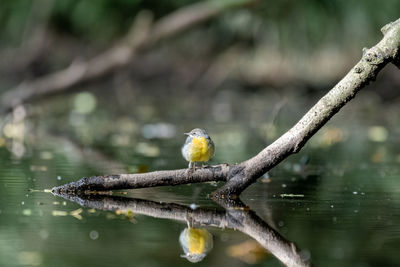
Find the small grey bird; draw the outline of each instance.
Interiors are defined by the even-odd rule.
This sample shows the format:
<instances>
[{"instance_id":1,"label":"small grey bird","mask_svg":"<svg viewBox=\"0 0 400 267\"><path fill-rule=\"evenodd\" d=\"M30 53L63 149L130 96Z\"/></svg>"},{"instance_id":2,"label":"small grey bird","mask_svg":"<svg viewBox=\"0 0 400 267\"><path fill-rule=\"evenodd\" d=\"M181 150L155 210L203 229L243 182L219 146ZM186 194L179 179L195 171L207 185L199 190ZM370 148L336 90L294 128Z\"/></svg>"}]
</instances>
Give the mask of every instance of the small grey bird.
<instances>
[{"instance_id":1,"label":"small grey bird","mask_svg":"<svg viewBox=\"0 0 400 267\"><path fill-rule=\"evenodd\" d=\"M187 133L184 134L188 136L185 143L182 148L182 154L185 159L189 162L189 168L195 167L195 162L206 162L210 160L214 155L215 147L213 142L211 138L205 130L198 128L196 128Z\"/></svg>"}]
</instances>

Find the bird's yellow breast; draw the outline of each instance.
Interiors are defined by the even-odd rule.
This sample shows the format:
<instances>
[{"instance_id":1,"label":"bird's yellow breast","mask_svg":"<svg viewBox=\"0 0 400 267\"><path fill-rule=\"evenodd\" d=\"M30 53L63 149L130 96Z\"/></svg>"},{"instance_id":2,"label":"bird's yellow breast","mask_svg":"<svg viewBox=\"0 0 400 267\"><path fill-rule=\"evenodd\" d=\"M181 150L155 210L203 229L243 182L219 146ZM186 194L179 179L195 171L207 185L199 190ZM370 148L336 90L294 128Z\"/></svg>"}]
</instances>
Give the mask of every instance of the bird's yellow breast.
<instances>
[{"instance_id":1,"label":"bird's yellow breast","mask_svg":"<svg viewBox=\"0 0 400 267\"><path fill-rule=\"evenodd\" d=\"M194 137L192 140L190 150L190 161L195 162L204 162L209 161L212 156L214 152L212 148L209 147L209 143L207 139L203 137Z\"/></svg>"},{"instance_id":2,"label":"bird's yellow breast","mask_svg":"<svg viewBox=\"0 0 400 267\"><path fill-rule=\"evenodd\" d=\"M192 253L197 254L201 254L205 252L206 248L206 243L209 243L209 239L210 239L208 231L204 229L189 228L188 234L189 238L189 252Z\"/></svg>"}]
</instances>

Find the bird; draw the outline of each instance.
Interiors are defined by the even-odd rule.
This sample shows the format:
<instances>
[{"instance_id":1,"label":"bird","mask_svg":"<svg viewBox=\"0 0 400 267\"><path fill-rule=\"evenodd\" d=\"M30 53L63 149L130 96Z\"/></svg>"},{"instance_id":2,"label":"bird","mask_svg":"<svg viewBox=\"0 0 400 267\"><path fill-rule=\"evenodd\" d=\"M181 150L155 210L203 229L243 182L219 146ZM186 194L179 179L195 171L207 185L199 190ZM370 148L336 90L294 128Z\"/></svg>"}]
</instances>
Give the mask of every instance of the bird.
<instances>
[{"instance_id":1,"label":"bird","mask_svg":"<svg viewBox=\"0 0 400 267\"><path fill-rule=\"evenodd\" d=\"M213 157L215 149L215 145L211 138L205 130L200 128L196 128L187 133L184 134L188 136L181 150L183 156L189 163L188 168L195 168L195 162L207 162Z\"/></svg>"},{"instance_id":2,"label":"bird","mask_svg":"<svg viewBox=\"0 0 400 267\"><path fill-rule=\"evenodd\" d=\"M184 252L184 253L181 257L185 258L191 262L195 263L201 261L213 247L213 236L204 228L198 228L186 227L181 233L179 237L180 244Z\"/></svg>"}]
</instances>

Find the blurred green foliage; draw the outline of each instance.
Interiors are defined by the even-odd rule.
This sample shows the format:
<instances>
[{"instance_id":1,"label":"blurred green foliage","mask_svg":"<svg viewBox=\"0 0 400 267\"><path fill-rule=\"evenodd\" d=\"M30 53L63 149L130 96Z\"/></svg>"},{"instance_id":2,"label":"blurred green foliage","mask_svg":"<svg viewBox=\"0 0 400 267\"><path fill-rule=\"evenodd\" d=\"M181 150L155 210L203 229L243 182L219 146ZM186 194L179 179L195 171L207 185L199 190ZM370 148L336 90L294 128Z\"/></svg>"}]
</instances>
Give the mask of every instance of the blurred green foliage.
<instances>
[{"instance_id":1,"label":"blurred green foliage","mask_svg":"<svg viewBox=\"0 0 400 267\"><path fill-rule=\"evenodd\" d=\"M28 19L35 6L51 6L51 13L49 17L49 21L51 28L59 32L73 35L84 40L93 40L97 41L106 40L124 33L139 10L151 10L156 18L164 15L184 5L189 4L196 1L191 0L187 1L177 0L168 1L120 0L90 0L86 1L74 0L40 0L36 1L20 0L5 0L1 2L0 17L0 28L3 33L0 38L2 43L7 43L16 44L21 39Z\"/></svg>"},{"instance_id":2,"label":"blurred green foliage","mask_svg":"<svg viewBox=\"0 0 400 267\"><path fill-rule=\"evenodd\" d=\"M259 1L248 9L242 9L239 18L235 12L224 15L213 24L216 36L223 42L239 38L271 38L273 32L267 30L276 29L279 33L280 45L301 48L306 48L322 42L333 42L339 36L350 41L359 38L374 38L380 27L388 22L397 18L400 10L400 1L395 0L379 1L374 0L358 1L345 1L341 0L331 1L326 0L286 1ZM170 13L183 6L198 2L193 0L173 0L169 1L143 0L90 0L86 1L72 0L40 0L36 1L22 0L3 0L0 9L0 40L3 45L17 45L21 40L28 23L35 22L35 12L49 6L48 22L51 29L57 32L74 36L85 41L96 42L108 41L125 33L138 11L145 9L152 11L156 19ZM220 28L225 33L221 35Z\"/></svg>"},{"instance_id":3,"label":"blurred green foliage","mask_svg":"<svg viewBox=\"0 0 400 267\"><path fill-rule=\"evenodd\" d=\"M332 1L326 0L288 1L260 1L250 11L245 10L235 11L223 14L226 18L222 20L225 26L224 31L225 35L231 33L235 33L242 37L252 37L253 40L272 40L280 45L280 47L297 50L303 50L312 49L317 46L325 46L330 44L341 43L346 46L349 44L357 45L357 40L375 42L380 33L379 29L384 25L398 18L400 9L400 1L392 0L381 2L373 0L359 1ZM242 19L243 25L239 28L236 22ZM240 18L234 14L242 13ZM249 14L243 15L244 11Z\"/></svg>"}]
</instances>

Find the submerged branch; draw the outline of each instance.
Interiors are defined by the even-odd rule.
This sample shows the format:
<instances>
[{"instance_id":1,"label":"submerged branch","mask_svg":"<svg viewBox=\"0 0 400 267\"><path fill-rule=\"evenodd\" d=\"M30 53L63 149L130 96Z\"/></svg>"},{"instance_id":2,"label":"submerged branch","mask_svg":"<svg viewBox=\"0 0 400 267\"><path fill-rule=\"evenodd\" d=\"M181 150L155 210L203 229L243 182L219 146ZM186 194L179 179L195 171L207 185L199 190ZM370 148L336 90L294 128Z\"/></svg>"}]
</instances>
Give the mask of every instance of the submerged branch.
<instances>
[{"instance_id":1,"label":"submerged branch","mask_svg":"<svg viewBox=\"0 0 400 267\"><path fill-rule=\"evenodd\" d=\"M198 208L194 210L186 206L173 203L162 203L139 199L102 195L87 195L59 194L57 195L75 202L83 206L100 210L113 211L119 211L123 213L133 212L133 214L140 214L157 218L170 219L180 221L185 223L189 221L192 226L209 226L223 229L228 228L238 230L259 242L259 244L270 252L283 263L287 266L312 266L308 258L304 258L295 244L287 240L252 211L247 208L239 199L231 202L218 200L218 203L226 209L223 211L212 209Z\"/></svg>"},{"instance_id":2,"label":"submerged branch","mask_svg":"<svg viewBox=\"0 0 400 267\"><path fill-rule=\"evenodd\" d=\"M350 100L355 97L356 93L376 78L380 70L390 62L398 64L400 56L400 18L398 20L387 25L382 30L384 36L382 40L372 48L365 50L361 59L339 83L324 96L301 118L299 122L277 140L251 159L235 165L226 164L204 168L198 168L193 172L184 169L180 170L161 171L142 174L129 174L105 176L98 176L82 179L76 182L53 188L54 192L71 191L127 189L166 185L172 185L210 181L226 181L228 182L215 192L213 196L228 197L237 196L258 178L290 155L298 152L313 135Z\"/></svg>"},{"instance_id":3,"label":"submerged branch","mask_svg":"<svg viewBox=\"0 0 400 267\"><path fill-rule=\"evenodd\" d=\"M216 16L226 10L230 8L246 5L255 0L242 0L214 1L213 0L193 4L182 8L161 19L153 25L149 14L145 12L139 13L134 22L131 31L119 43L103 53L86 61L74 62L67 68L38 78L32 81L22 83L15 88L8 91L1 96L1 109L7 111L19 104L26 102L37 97L55 93L66 90L78 84L99 78L128 65L134 60L137 54L149 49L162 40L173 37L195 26Z\"/></svg>"}]
</instances>

